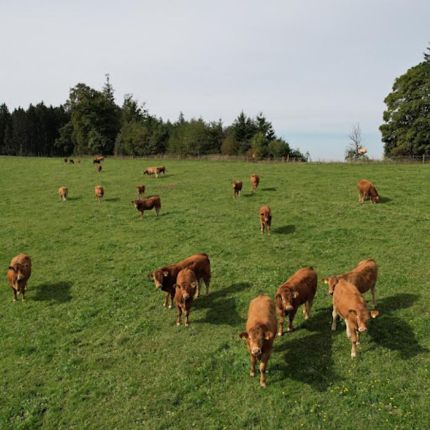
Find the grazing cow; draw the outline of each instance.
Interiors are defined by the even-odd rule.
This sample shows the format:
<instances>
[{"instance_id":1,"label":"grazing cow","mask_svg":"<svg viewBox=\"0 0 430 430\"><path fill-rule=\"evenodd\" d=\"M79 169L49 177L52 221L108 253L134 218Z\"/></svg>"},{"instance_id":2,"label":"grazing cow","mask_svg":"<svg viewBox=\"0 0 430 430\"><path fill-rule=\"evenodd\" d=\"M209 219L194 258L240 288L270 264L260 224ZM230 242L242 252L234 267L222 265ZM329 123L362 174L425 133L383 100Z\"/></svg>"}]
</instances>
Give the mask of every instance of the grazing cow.
<instances>
[{"instance_id":1,"label":"grazing cow","mask_svg":"<svg viewBox=\"0 0 430 430\"><path fill-rule=\"evenodd\" d=\"M139 197L143 197L145 190L145 185L139 185L135 188L137 188L138 196Z\"/></svg>"},{"instance_id":2,"label":"grazing cow","mask_svg":"<svg viewBox=\"0 0 430 430\"><path fill-rule=\"evenodd\" d=\"M74 164L74 160L73 159L69 159L69 164Z\"/></svg>"},{"instance_id":3,"label":"grazing cow","mask_svg":"<svg viewBox=\"0 0 430 430\"><path fill-rule=\"evenodd\" d=\"M332 326L331 327L332 331L336 331L336 320L338 315L345 320L347 337L351 339L352 344L351 355L352 358L356 357L356 346L359 342L359 334L367 331L367 324L370 317L375 318L379 313L378 311L374 310L369 313L366 303L357 287L351 283L343 279L340 279L334 291L333 296Z\"/></svg>"},{"instance_id":4,"label":"grazing cow","mask_svg":"<svg viewBox=\"0 0 430 430\"><path fill-rule=\"evenodd\" d=\"M158 167L157 168L157 173L159 174L163 174L163 176L166 172L166 167L164 166L160 166Z\"/></svg>"},{"instance_id":5,"label":"grazing cow","mask_svg":"<svg viewBox=\"0 0 430 430\"><path fill-rule=\"evenodd\" d=\"M66 201L67 200L68 192L68 188L64 186L61 186L58 190L58 192L59 196L62 201Z\"/></svg>"},{"instance_id":6,"label":"grazing cow","mask_svg":"<svg viewBox=\"0 0 430 430\"><path fill-rule=\"evenodd\" d=\"M96 169L96 171L100 173L102 170L102 165L101 164L97 164Z\"/></svg>"},{"instance_id":7,"label":"grazing cow","mask_svg":"<svg viewBox=\"0 0 430 430\"><path fill-rule=\"evenodd\" d=\"M150 176L155 175L156 178L158 178L158 168L156 167L149 167L144 170L144 175L146 174Z\"/></svg>"},{"instance_id":8,"label":"grazing cow","mask_svg":"<svg viewBox=\"0 0 430 430\"><path fill-rule=\"evenodd\" d=\"M141 214L142 218L145 210L152 210L154 207L157 217L161 208L161 201L159 196L158 195L154 195L145 199L139 200L141 199L134 200L131 202L135 207Z\"/></svg>"},{"instance_id":9,"label":"grazing cow","mask_svg":"<svg viewBox=\"0 0 430 430\"><path fill-rule=\"evenodd\" d=\"M101 161L97 159L93 159L93 164L100 164L101 162Z\"/></svg>"},{"instance_id":10,"label":"grazing cow","mask_svg":"<svg viewBox=\"0 0 430 430\"><path fill-rule=\"evenodd\" d=\"M309 318L313 301L317 287L317 274L312 267L307 267L300 269L289 278L277 289L275 297L276 301L276 308L279 319L278 335L283 336L283 325L285 314L288 314L289 323L288 324L287 332L293 331L293 321L299 306L304 304L303 312L305 320Z\"/></svg>"},{"instance_id":11,"label":"grazing cow","mask_svg":"<svg viewBox=\"0 0 430 430\"><path fill-rule=\"evenodd\" d=\"M93 160L93 164L100 164L103 160L104 162L104 156L100 155L97 155Z\"/></svg>"},{"instance_id":12,"label":"grazing cow","mask_svg":"<svg viewBox=\"0 0 430 430\"><path fill-rule=\"evenodd\" d=\"M233 181L232 186L233 187L234 197L240 197L240 195L242 188L243 184L242 181Z\"/></svg>"},{"instance_id":13,"label":"grazing cow","mask_svg":"<svg viewBox=\"0 0 430 430\"><path fill-rule=\"evenodd\" d=\"M210 261L208 255L204 253L200 253L191 256L177 263L162 267L153 271L148 275L149 279L153 280L156 287L167 293L166 294L163 306L171 308L173 303L173 299L175 295L175 286L178 273L185 268L190 268L194 272L199 283L202 279L206 286L206 295L208 295L209 287L211 276L211 270ZM196 297L199 297L199 285L196 287ZM169 297L171 302L169 305Z\"/></svg>"},{"instance_id":14,"label":"grazing cow","mask_svg":"<svg viewBox=\"0 0 430 430\"><path fill-rule=\"evenodd\" d=\"M360 179L362 180L358 181L357 186L359 193L359 203L364 203L364 200L368 199L369 197L372 202L373 203L379 203L380 199L379 195L373 183L365 179Z\"/></svg>"},{"instance_id":15,"label":"grazing cow","mask_svg":"<svg viewBox=\"0 0 430 430\"><path fill-rule=\"evenodd\" d=\"M198 287L198 282L195 274L190 268L185 268L178 273L175 288L175 298L177 310L177 316L176 325L179 326L180 325L182 313L186 314L185 315L185 321L184 325L189 327L189 315L192 302L195 295Z\"/></svg>"},{"instance_id":16,"label":"grazing cow","mask_svg":"<svg viewBox=\"0 0 430 430\"><path fill-rule=\"evenodd\" d=\"M330 295L332 295L338 282L342 279L351 283L357 287L359 291L363 294L369 290L371 290L373 307L376 307L376 301L375 288L378 272L378 267L374 259L367 259L359 262L355 268L350 272L334 276L330 276L324 279L324 283L328 285L328 291Z\"/></svg>"},{"instance_id":17,"label":"grazing cow","mask_svg":"<svg viewBox=\"0 0 430 430\"><path fill-rule=\"evenodd\" d=\"M260 180L259 176L255 174L253 174L252 176L251 174L250 180L253 191L255 192L259 184Z\"/></svg>"},{"instance_id":18,"label":"grazing cow","mask_svg":"<svg viewBox=\"0 0 430 430\"><path fill-rule=\"evenodd\" d=\"M80 164L81 162L80 158L79 160L78 158L77 163Z\"/></svg>"},{"instance_id":19,"label":"grazing cow","mask_svg":"<svg viewBox=\"0 0 430 430\"><path fill-rule=\"evenodd\" d=\"M96 199L100 202L103 197L104 197L104 187L99 185L98 184L95 188L95 195Z\"/></svg>"},{"instance_id":20,"label":"grazing cow","mask_svg":"<svg viewBox=\"0 0 430 430\"><path fill-rule=\"evenodd\" d=\"M261 228L261 232L263 235L266 228L268 235L270 235L270 231L272 218L271 210L269 206L265 205L260 208L259 212L260 224Z\"/></svg>"},{"instance_id":21,"label":"grazing cow","mask_svg":"<svg viewBox=\"0 0 430 430\"><path fill-rule=\"evenodd\" d=\"M24 254L19 254L12 259L8 268L7 275L7 279L13 292L13 301L15 302L17 298L17 294L22 294L22 301L26 300L25 299L25 291L27 287L27 282L31 275L31 259L28 255Z\"/></svg>"},{"instance_id":22,"label":"grazing cow","mask_svg":"<svg viewBox=\"0 0 430 430\"><path fill-rule=\"evenodd\" d=\"M68 158L64 158L64 163L67 164L68 162Z\"/></svg>"},{"instance_id":23,"label":"grazing cow","mask_svg":"<svg viewBox=\"0 0 430 430\"><path fill-rule=\"evenodd\" d=\"M276 335L276 322L275 305L272 299L266 295L259 295L250 302L245 332L240 333L240 337L246 339L248 350L250 354L250 376L254 377L256 372L255 364L258 359L260 362L259 368L260 370L260 386L266 388L265 370L272 351L273 342Z\"/></svg>"}]
</instances>

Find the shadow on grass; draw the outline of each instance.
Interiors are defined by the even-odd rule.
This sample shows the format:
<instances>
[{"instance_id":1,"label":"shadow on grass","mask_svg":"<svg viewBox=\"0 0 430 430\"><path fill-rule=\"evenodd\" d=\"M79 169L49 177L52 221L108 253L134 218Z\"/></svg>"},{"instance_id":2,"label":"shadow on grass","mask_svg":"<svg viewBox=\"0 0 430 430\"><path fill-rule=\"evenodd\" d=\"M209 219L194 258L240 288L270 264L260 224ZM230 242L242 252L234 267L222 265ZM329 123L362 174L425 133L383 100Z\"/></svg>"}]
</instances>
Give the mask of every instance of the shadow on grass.
<instances>
[{"instance_id":1,"label":"shadow on grass","mask_svg":"<svg viewBox=\"0 0 430 430\"><path fill-rule=\"evenodd\" d=\"M240 195L246 198L253 197L255 197L256 193L252 192L248 193L243 193Z\"/></svg>"},{"instance_id":2,"label":"shadow on grass","mask_svg":"<svg viewBox=\"0 0 430 430\"><path fill-rule=\"evenodd\" d=\"M120 198L118 197L114 197L110 198L105 198L104 200L107 202L115 202L120 201Z\"/></svg>"},{"instance_id":3,"label":"shadow on grass","mask_svg":"<svg viewBox=\"0 0 430 430\"><path fill-rule=\"evenodd\" d=\"M196 320L192 320L195 322L203 322L217 325L221 325L225 324L233 326L244 323L243 319L239 314L237 310L236 299L233 297L228 297L229 295L241 292L243 290L251 288L251 283L243 282L230 285L230 286L221 290L210 291L208 296L205 296L205 287L201 288L201 295L193 304L194 309L200 309L207 308L207 312L204 319Z\"/></svg>"},{"instance_id":4,"label":"shadow on grass","mask_svg":"<svg viewBox=\"0 0 430 430\"><path fill-rule=\"evenodd\" d=\"M289 234L294 233L296 229L295 226L290 224L291 225L287 225L279 227L272 229L273 234L274 233L281 234Z\"/></svg>"},{"instance_id":5,"label":"shadow on grass","mask_svg":"<svg viewBox=\"0 0 430 430\"><path fill-rule=\"evenodd\" d=\"M392 199L387 197L382 197L380 196L379 204L380 203L387 203L392 201Z\"/></svg>"},{"instance_id":6,"label":"shadow on grass","mask_svg":"<svg viewBox=\"0 0 430 430\"><path fill-rule=\"evenodd\" d=\"M83 198L80 196L75 196L73 197L68 197L67 200L74 201L80 200Z\"/></svg>"},{"instance_id":7,"label":"shadow on grass","mask_svg":"<svg viewBox=\"0 0 430 430\"><path fill-rule=\"evenodd\" d=\"M72 284L68 282L59 282L55 283L47 283L41 284L35 287L35 295L32 300L39 301L55 301L59 303L64 303L70 301L72 298L70 291Z\"/></svg>"},{"instance_id":8,"label":"shadow on grass","mask_svg":"<svg viewBox=\"0 0 430 430\"><path fill-rule=\"evenodd\" d=\"M277 191L277 188L273 187L268 187L266 188L261 188L261 191L270 192Z\"/></svg>"}]
</instances>

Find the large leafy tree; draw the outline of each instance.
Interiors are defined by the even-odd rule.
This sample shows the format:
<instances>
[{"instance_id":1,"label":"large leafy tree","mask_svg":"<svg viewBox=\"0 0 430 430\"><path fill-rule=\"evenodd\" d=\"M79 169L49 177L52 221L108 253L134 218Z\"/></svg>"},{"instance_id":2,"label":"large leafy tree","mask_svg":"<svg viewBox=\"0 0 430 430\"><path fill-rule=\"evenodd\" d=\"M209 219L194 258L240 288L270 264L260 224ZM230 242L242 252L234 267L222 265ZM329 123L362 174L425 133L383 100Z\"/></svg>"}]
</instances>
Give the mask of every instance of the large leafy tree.
<instances>
[{"instance_id":1,"label":"large leafy tree","mask_svg":"<svg viewBox=\"0 0 430 430\"><path fill-rule=\"evenodd\" d=\"M386 156L406 155L411 156L421 155L430 153L430 49L429 47L424 55L424 61L417 65L411 68L404 74L395 80L392 91L385 99L387 108L383 115L384 123L380 127L384 144L384 151Z\"/></svg>"}]
</instances>

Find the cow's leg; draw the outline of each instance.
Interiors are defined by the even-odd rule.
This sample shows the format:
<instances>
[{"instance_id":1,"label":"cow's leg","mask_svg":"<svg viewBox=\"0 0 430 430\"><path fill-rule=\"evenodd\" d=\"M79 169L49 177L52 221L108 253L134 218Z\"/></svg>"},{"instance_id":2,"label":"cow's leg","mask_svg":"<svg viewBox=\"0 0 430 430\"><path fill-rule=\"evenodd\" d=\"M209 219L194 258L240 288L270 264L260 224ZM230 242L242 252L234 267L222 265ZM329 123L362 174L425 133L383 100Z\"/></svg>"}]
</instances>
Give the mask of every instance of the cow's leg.
<instances>
[{"instance_id":1,"label":"cow's leg","mask_svg":"<svg viewBox=\"0 0 430 430\"><path fill-rule=\"evenodd\" d=\"M346 330L346 334L348 338L351 338L351 331L350 329L348 320L345 320Z\"/></svg>"},{"instance_id":2,"label":"cow's leg","mask_svg":"<svg viewBox=\"0 0 430 430\"><path fill-rule=\"evenodd\" d=\"M197 284L194 295L194 298L198 298L200 293L200 285L201 281L200 278L197 282Z\"/></svg>"},{"instance_id":3,"label":"cow's leg","mask_svg":"<svg viewBox=\"0 0 430 430\"><path fill-rule=\"evenodd\" d=\"M331 330L334 331L336 330L337 317L338 315L336 310L334 306L333 305L332 316L332 321Z\"/></svg>"},{"instance_id":4,"label":"cow's leg","mask_svg":"<svg viewBox=\"0 0 430 430\"><path fill-rule=\"evenodd\" d=\"M268 235L270 236L270 230L271 226L269 222L266 227Z\"/></svg>"},{"instance_id":5,"label":"cow's leg","mask_svg":"<svg viewBox=\"0 0 430 430\"><path fill-rule=\"evenodd\" d=\"M264 234L264 223L260 223L260 226L261 234Z\"/></svg>"},{"instance_id":6,"label":"cow's leg","mask_svg":"<svg viewBox=\"0 0 430 430\"><path fill-rule=\"evenodd\" d=\"M250 376L254 377L256 372L255 363L256 365L256 357L252 354L250 352Z\"/></svg>"},{"instance_id":7,"label":"cow's leg","mask_svg":"<svg viewBox=\"0 0 430 430\"><path fill-rule=\"evenodd\" d=\"M22 296L22 302L26 301L25 300L25 288L22 288L21 292Z\"/></svg>"},{"instance_id":8,"label":"cow's leg","mask_svg":"<svg viewBox=\"0 0 430 430\"><path fill-rule=\"evenodd\" d=\"M278 318L279 316L278 323L278 334L279 336L283 336L283 327L285 315L285 311L279 312L278 308Z\"/></svg>"},{"instance_id":9,"label":"cow's leg","mask_svg":"<svg viewBox=\"0 0 430 430\"><path fill-rule=\"evenodd\" d=\"M209 292L210 280L210 273L207 277L205 274L204 281L206 288L206 296L207 296Z\"/></svg>"},{"instance_id":10,"label":"cow's leg","mask_svg":"<svg viewBox=\"0 0 430 430\"><path fill-rule=\"evenodd\" d=\"M185 326L187 326L188 328L189 324L189 317L190 309L187 309L186 307L185 312Z\"/></svg>"},{"instance_id":11,"label":"cow's leg","mask_svg":"<svg viewBox=\"0 0 430 430\"><path fill-rule=\"evenodd\" d=\"M260 370L260 386L264 388L266 388L266 380L265 373L267 364L270 357L270 352L266 352L268 353L263 353L262 356L261 361L259 366Z\"/></svg>"},{"instance_id":12,"label":"cow's leg","mask_svg":"<svg viewBox=\"0 0 430 430\"><path fill-rule=\"evenodd\" d=\"M288 325L287 332L292 332L294 330L293 323L293 322L297 309L292 309L288 314Z\"/></svg>"},{"instance_id":13,"label":"cow's leg","mask_svg":"<svg viewBox=\"0 0 430 430\"><path fill-rule=\"evenodd\" d=\"M180 326L181 318L182 314L182 310L180 305L177 304L177 316L176 325L179 326Z\"/></svg>"},{"instance_id":14,"label":"cow's leg","mask_svg":"<svg viewBox=\"0 0 430 430\"><path fill-rule=\"evenodd\" d=\"M175 293L175 289L171 289L173 290L170 293L170 305L167 307L170 309L172 308L174 301Z\"/></svg>"},{"instance_id":15,"label":"cow's leg","mask_svg":"<svg viewBox=\"0 0 430 430\"><path fill-rule=\"evenodd\" d=\"M13 294L13 302L16 302L17 298L17 292L15 288L12 288Z\"/></svg>"},{"instance_id":16,"label":"cow's leg","mask_svg":"<svg viewBox=\"0 0 430 430\"><path fill-rule=\"evenodd\" d=\"M169 296L170 298L170 294L171 293L167 292L165 294L164 303L163 301L163 306L166 307L168 306Z\"/></svg>"},{"instance_id":17,"label":"cow's leg","mask_svg":"<svg viewBox=\"0 0 430 430\"><path fill-rule=\"evenodd\" d=\"M353 331L352 329L351 334L351 340L352 344L351 353L351 358L355 358L356 356L356 351L357 337L354 329Z\"/></svg>"}]
</instances>

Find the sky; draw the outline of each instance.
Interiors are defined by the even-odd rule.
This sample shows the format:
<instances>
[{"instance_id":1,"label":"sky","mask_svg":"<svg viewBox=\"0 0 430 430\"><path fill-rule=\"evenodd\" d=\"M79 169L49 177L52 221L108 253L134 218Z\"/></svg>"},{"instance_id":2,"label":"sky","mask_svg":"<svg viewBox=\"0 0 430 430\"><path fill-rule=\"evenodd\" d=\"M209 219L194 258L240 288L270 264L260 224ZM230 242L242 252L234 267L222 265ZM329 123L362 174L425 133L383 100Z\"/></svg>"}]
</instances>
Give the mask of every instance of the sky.
<instances>
[{"instance_id":1,"label":"sky","mask_svg":"<svg viewBox=\"0 0 430 430\"><path fill-rule=\"evenodd\" d=\"M372 158L382 158L383 150L379 128L385 106L383 100L390 91L396 78L421 61L430 41L430 0L424 0L180 0L135 1L63 0L0 0L0 103L6 103L10 110L20 106L27 108L30 103L61 104L67 100L70 88L81 82L100 90L108 73L115 92L116 102L121 105L125 94L131 94L155 116L176 121L181 111L187 119L201 117L208 122L222 119L227 126L243 111L250 117L262 112L273 125L276 133L286 139L292 147L310 153L312 160L342 160L349 142L348 135L356 123L360 124L363 143Z\"/></svg>"}]
</instances>

